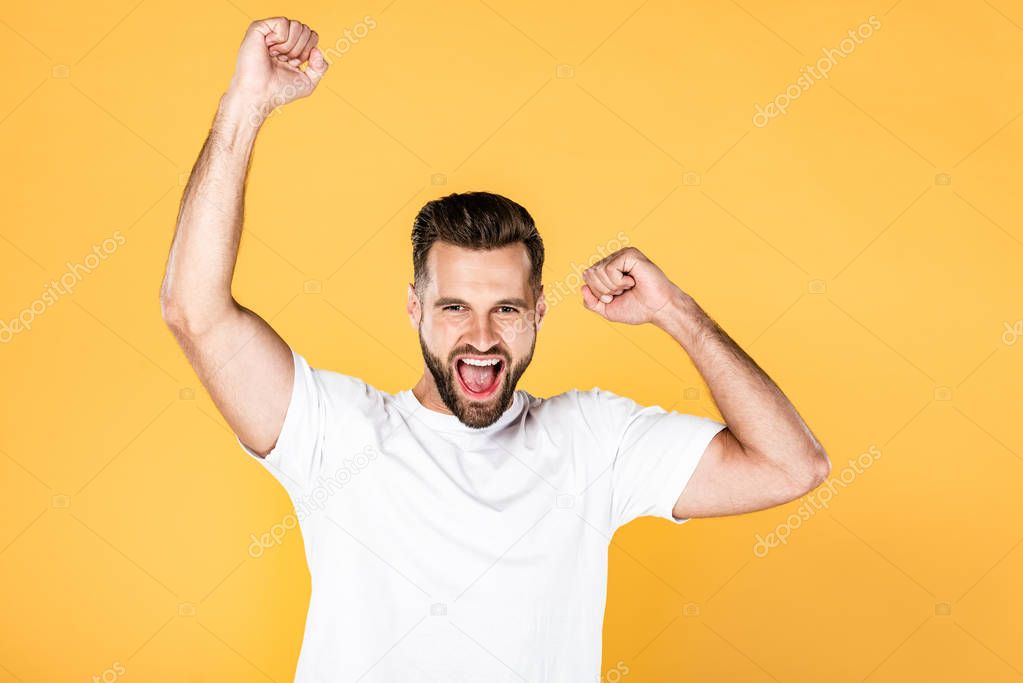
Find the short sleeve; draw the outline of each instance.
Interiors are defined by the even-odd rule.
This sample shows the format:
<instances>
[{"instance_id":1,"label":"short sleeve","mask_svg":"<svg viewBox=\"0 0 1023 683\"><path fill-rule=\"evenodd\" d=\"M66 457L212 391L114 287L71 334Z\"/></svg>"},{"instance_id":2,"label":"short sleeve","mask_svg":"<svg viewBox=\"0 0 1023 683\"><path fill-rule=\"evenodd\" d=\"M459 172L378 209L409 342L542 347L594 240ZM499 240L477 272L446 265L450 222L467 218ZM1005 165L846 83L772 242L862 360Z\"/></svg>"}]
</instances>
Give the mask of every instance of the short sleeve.
<instances>
[{"instance_id":1,"label":"short sleeve","mask_svg":"<svg viewBox=\"0 0 1023 683\"><path fill-rule=\"evenodd\" d=\"M611 464L611 520L615 529L641 516L659 517L680 525L689 519L673 517L673 508L692 476L710 441L727 425L711 418L665 410L658 406L643 406L628 398L600 389L593 389L588 392L590 399L597 402L597 418L605 431L604 436L614 449Z\"/></svg>"},{"instance_id":2,"label":"short sleeve","mask_svg":"<svg viewBox=\"0 0 1023 683\"><path fill-rule=\"evenodd\" d=\"M288 407L280 434L274 447L265 457L261 457L235 437L242 449L261 463L285 488L296 505L309 490L322 469L326 398L320 371L311 368L303 356L292 350L294 365L294 381Z\"/></svg>"}]
</instances>

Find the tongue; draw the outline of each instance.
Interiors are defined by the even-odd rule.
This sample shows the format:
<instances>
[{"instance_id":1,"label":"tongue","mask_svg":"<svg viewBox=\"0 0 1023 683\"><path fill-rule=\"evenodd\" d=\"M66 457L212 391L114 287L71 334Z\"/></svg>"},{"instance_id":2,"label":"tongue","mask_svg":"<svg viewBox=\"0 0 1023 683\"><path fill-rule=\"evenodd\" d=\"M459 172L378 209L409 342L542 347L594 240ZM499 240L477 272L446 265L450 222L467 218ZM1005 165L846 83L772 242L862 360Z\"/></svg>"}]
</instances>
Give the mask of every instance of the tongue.
<instances>
[{"instance_id":1,"label":"tongue","mask_svg":"<svg viewBox=\"0 0 1023 683\"><path fill-rule=\"evenodd\" d=\"M458 363L460 375L467 386L474 392L483 392L490 388L496 379L497 371L497 365L483 366L476 366L467 364L463 362Z\"/></svg>"}]
</instances>

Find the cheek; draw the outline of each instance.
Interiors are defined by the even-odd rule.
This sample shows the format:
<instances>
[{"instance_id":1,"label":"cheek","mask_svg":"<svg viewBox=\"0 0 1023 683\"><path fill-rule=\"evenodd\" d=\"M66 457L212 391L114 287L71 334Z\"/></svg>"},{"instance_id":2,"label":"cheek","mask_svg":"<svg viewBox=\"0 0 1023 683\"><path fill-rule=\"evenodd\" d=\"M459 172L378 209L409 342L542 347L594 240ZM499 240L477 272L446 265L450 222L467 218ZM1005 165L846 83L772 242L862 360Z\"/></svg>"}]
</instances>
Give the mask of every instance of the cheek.
<instances>
[{"instance_id":1,"label":"cheek","mask_svg":"<svg viewBox=\"0 0 1023 683\"><path fill-rule=\"evenodd\" d=\"M531 325L528 318L523 317L502 324L500 328L500 335L505 346L507 347L514 357L519 358L528 353L535 333L534 329Z\"/></svg>"},{"instance_id":2,"label":"cheek","mask_svg":"<svg viewBox=\"0 0 1023 683\"><path fill-rule=\"evenodd\" d=\"M428 345L435 355L446 358L461 333L458 325L442 319L434 319L423 323L422 334Z\"/></svg>"}]
</instances>

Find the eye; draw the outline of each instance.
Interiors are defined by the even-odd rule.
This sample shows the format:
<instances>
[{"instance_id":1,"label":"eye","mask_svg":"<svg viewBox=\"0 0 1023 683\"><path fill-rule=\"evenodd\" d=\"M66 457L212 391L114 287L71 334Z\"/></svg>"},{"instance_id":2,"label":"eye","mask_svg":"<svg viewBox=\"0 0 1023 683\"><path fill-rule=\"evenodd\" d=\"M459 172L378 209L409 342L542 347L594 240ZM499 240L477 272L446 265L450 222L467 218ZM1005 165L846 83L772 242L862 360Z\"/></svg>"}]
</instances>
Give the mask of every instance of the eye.
<instances>
[{"instance_id":1,"label":"eye","mask_svg":"<svg viewBox=\"0 0 1023 683\"><path fill-rule=\"evenodd\" d=\"M502 306L498 308L504 312L511 313L516 313L517 309L513 307L509 306Z\"/></svg>"},{"instance_id":2,"label":"eye","mask_svg":"<svg viewBox=\"0 0 1023 683\"><path fill-rule=\"evenodd\" d=\"M453 304L451 305L444 306L442 310L449 310L457 308L462 308L462 306L460 305Z\"/></svg>"}]
</instances>

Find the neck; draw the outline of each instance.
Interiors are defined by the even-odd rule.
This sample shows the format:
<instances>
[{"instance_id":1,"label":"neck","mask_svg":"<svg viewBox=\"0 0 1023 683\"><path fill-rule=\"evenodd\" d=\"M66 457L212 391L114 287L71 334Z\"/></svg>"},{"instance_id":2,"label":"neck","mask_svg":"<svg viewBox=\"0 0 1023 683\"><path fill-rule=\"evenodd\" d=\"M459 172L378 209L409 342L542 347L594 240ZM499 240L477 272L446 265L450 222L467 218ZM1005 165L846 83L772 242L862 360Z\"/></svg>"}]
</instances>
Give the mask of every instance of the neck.
<instances>
[{"instance_id":1,"label":"neck","mask_svg":"<svg viewBox=\"0 0 1023 683\"><path fill-rule=\"evenodd\" d=\"M441 398L432 375L427 368L418 382L412 389L414 395L424 407L434 411L450 415L454 415L444 403Z\"/></svg>"}]
</instances>

